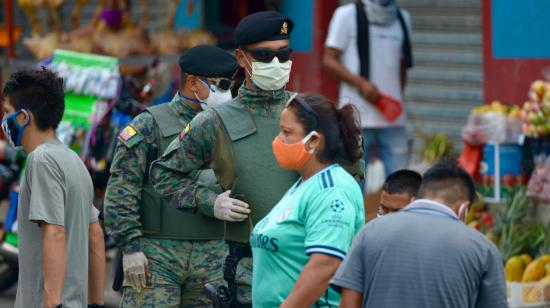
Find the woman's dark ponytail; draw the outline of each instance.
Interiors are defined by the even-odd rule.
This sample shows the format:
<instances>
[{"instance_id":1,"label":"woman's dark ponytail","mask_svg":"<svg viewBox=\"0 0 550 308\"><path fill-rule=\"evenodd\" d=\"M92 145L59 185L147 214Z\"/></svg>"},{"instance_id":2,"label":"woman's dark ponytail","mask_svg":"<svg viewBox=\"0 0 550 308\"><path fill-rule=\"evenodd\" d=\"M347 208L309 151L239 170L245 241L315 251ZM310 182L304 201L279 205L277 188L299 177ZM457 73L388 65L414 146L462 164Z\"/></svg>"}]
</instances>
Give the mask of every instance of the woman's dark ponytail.
<instances>
[{"instance_id":1,"label":"woman's dark ponytail","mask_svg":"<svg viewBox=\"0 0 550 308\"><path fill-rule=\"evenodd\" d=\"M354 163L362 157L363 152L362 145L361 130L357 112L355 107L351 104L347 104L338 110L338 117L340 132L343 142L346 154L347 154L347 162Z\"/></svg>"}]
</instances>

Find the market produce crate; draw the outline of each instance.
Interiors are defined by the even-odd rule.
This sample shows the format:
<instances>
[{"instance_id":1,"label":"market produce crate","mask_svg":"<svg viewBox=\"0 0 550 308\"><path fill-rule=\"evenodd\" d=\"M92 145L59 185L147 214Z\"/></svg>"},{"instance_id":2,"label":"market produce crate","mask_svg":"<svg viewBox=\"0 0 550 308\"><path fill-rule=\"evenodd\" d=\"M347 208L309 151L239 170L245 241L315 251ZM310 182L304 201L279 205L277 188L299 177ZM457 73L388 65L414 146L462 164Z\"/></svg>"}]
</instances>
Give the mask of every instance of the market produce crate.
<instances>
[{"instance_id":1,"label":"market produce crate","mask_svg":"<svg viewBox=\"0 0 550 308\"><path fill-rule=\"evenodd\" d=\"M550 281L529 282L527 283L509 282L507 284L507 297L510 308L521 307L547 307L550 303Z\"/></svg>"}]
</instances>

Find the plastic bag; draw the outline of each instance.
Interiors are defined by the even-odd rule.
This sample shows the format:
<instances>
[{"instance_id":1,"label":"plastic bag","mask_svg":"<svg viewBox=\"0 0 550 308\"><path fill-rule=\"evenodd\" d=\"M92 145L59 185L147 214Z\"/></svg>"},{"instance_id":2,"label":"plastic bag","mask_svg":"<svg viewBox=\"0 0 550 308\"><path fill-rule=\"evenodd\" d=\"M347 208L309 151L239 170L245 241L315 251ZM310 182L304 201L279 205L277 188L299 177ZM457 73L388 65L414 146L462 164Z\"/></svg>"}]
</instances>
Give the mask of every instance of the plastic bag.
<instances>
[{"instance_id":1,"label":"plastic bag","mask_svg":"<svg viewBox=\"0 0 550 308\"><path fill-rule=\"evenodd\" d=\"M507 117L504 113L492 111L491 112L479 113L471 113L468 119L467 125L462 129L462 139L471 145L476 146L484 144L489 142L502 143L506 141L507 133Z\"/></svg>"},{"instance_id":2,"label":"plastic bag","mask_svg":"<svg viewBox=\"0 0 550 308\"><path fill-rule=\"evenodd\" d=\"M402 114L403 110L402 105L400 101L388 95L381 93L379 100L373 104L384 116L389 122L394 122Z\"/></svg>"},{"instance_id":3,"label":"plastic bag","mask_svg":"<svg viewBox=\"0 0 550 308\"><path fill-rule=\"evenodd\" d=\"M470 174L474 178L479 178L479 165L481 161L482 157L482 146L473 146L465 142L463 151L460 156L458 161L460 166Z\"/></svg>"},{"instance_id":4,"label":"plastic bag","mask_svg":"<svg viewBox=\"0 0 550 308\"><path fill-rule=\"evenodd\" d=\"M541 202L550 203L550 156L541 155L535 158L535 162L536 166L528 183L527 190L527 194L534 199Z\"/></svg>"},{"instance_id":5,"label":"plastic bag","mask_svg":"<svg viewBox=\"0 0 550 308\"><path fill-rule=\"evenodd\" d=\"M512 118L508 117L507 120L506 134L505 143L517 143L523 133L522 128L522 120L519 118Z\"/></svg>"},{"instance_id":6,"label":"plastic bag","mask_svg":"<svg viewBox=\"0 0 550 308\"><path fill-rule=\"evenodd\" d=\"M365 189L367 193L372 193L378 191L382 187L385 180L385 175L384 166L382 160L377 159L367 164L367 171L365 179Z\"/></svg>"}]
</instances>

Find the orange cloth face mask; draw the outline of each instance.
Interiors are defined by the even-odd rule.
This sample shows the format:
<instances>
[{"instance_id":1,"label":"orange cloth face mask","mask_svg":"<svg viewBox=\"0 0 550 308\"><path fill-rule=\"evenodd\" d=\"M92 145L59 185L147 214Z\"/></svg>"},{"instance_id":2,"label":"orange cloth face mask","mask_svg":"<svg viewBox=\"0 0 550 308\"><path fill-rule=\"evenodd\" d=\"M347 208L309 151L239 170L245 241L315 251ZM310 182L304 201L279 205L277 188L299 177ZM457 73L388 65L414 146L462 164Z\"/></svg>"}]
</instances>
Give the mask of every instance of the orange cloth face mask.
<instances>
[{"instance_id":1,"label":"orange cloth face mask","mask_svg":"<svg viewBox=\"0 0 550 308\"><path fill-rule=\"evenodd\" d=\"M274 155L277 161L281 168L286 169L296 170L301 168L311 159L312 155L315 151L315 149L311 149L310 151L306 151L305 144L314 136L319 134L315 131L311 131L302 141L296 143L288 144L283 143L278 136L273 140L272 145Z\"/></svg>"}]
</instances>

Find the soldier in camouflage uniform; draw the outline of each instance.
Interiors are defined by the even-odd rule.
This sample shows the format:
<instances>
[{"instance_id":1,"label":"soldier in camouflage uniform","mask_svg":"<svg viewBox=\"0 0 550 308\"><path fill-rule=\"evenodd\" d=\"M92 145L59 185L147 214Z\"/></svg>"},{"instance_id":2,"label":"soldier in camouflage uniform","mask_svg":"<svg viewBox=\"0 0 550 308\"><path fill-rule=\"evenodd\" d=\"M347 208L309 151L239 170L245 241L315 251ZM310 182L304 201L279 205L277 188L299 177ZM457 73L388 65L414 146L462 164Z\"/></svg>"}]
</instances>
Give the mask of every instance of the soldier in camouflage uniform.
<instances>
[{"instance_id":1,"label":"soldier in camouflage uniform","mask_svg":"<svg viewBox=\"0 0 550 308\"><path fill-rule=\"evenodd\" d=\"M219 48L211 46L198 46L189 50L181 56L182 84L179 91L171 102L149 108L134 119L120 134L113 162L105 200L105 228L123 251L124 285L121 307L208 307L209 303L202 290L205 283L223 283L222 269L223 260L227 254L227 247L223 240L223 223L193 211L182 212L165 203L153 189L148 177L149 166L166 148L169 144L200 111L232 99L229 89L238 66L235 57ZM193 175L194 179L216 190L215 178L211 170L198 170ZM188 208L196 201L190 193Z\"/></svg>"},{"instance_id":2,"label":"soldier in camouflage uniform","mask_svg":"<svg viewBox=\"0 0 550 308\"><path fill-rule=\"evenodd\" d=\"M294 22L277 12L270 11L256 13L245 17L236 28L234 38L239 47L236 52L239 63L246 73L246 84L239 89L238 96L231 102L204 112L195 117L182 133L182 138L173 142L163 156L153 163L150 175L155 189L181 211L196 210L225 221L225 238L229 244L230 254L226 260L224 274L232 299L231 307L250 307L251 297L250 289L252 270L251 254L248 239L252 226L266 215L298 177L296 172L280 169L272 154L271 143L279 129L279 116L290 96L284 87L288 81L291 66L289 38ZM224 192L220 194L195 181L192 176L196 171L211 165Z\"/></svg>"}]
</instances>

